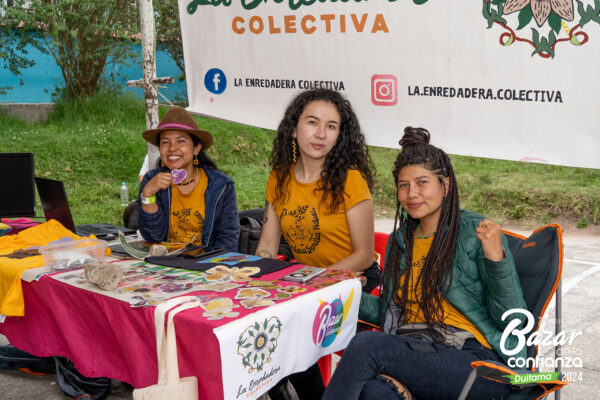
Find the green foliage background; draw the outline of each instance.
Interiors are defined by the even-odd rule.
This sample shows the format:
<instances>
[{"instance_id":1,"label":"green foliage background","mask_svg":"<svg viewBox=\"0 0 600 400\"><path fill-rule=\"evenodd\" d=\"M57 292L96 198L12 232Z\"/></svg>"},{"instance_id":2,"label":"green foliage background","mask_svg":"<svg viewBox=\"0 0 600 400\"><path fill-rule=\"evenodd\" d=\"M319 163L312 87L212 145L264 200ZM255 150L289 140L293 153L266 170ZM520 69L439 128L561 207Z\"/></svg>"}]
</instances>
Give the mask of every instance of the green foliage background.
<instances>
[{"instance_id":1,"label":"green foliage background","mask_svg":"<svg viewBox=\"0 0 600 400\"><path fill-rule=\"evenodd\" d=\"M127 182L132 197L138 193L139 185L137 177L147 147L140 134L145 128L144 103L131 95L99 94L82 102L78 101L59 103L47 122L29 124L0 113L0 140L2 152L34 152L36 175L64 181L76 224L102 221L120 223L123 209L120 205L119 188L122 181ZM576 220L580 227L600 223L600 170L565 167L460 156L451 156L458 179L462 207L484 214L502 223L518 223L531 228L550 222L558 215ZM264 207L264 192L269 171L268 160L274 136L273 131L197 116L199 126L212 132L215 137L215 143L208 153L222 170L235 180L239 209ZM395 210L395 187L392 181L391 172L398 149L370 147L370 152L377 169L376 183L373 195L377 217L393 217ZM167 107L161 107L161 117L166 111Z\"/></svg>"}]
</instances>

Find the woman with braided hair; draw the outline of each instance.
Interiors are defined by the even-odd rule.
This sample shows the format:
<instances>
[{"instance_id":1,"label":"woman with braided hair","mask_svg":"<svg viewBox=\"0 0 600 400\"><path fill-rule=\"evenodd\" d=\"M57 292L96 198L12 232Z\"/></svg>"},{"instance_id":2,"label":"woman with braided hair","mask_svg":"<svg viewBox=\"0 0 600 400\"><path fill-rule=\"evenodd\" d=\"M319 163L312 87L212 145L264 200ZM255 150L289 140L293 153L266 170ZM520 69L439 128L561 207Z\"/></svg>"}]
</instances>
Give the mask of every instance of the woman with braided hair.
<instances>
[{"instance_id":1,"label":"woman with braided hair","mask_svg":"<svg viewBox=\"0 0 600 400\"><path fill-rule=\"evenodd\" d=\"M444 399L457 398L471 370L470 363L477 360L507 361L508 355L502 353L500 344L503 331L511 319L502 319L503 312L515 308L526 308L513 259L499 225L477 214L459 209L459 199L456 180L450 160L445 152L429 143L430 135L426 129L407 127L400 143L402 149L395 162L393 174L397 188L397 209L394 230L390 236L386 252L382 294L378 297L362 295L359 319L384 327L382 332L360 332L349 344L322 399L412 399ZM470 398L503 398L509 390L507 385L479 378L470 390ZM517 348L516 337L510 336L505 344L507 349ZM516 357L525 357L524 349Z\"/></svg>"}]
</instances>

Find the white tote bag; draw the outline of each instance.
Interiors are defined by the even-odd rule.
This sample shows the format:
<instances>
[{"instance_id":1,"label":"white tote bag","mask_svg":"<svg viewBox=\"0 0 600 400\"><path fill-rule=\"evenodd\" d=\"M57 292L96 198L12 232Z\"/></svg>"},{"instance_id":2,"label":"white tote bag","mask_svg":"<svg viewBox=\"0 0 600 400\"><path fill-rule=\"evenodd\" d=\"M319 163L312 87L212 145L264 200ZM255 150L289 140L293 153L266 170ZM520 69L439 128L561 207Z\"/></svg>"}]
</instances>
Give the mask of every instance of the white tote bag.
<instances>
[{"instance_id":1,"label":"white tote bag","mask_svg":"<svg viewBox=\"0 0 600 400\"><path fill-rule=\"evenodd\" d=\"M145 388L137 389L133 390L133 400L198 400L198 385L196 376L180 378L179 374L175 328L173 318L179 312L191 308L200 306L200 302L195 296L183 296L168 300L156 307L154 315L156 332L158 363L158 383ZM166 312L174 306L178 306L169 313L166 336L165 333L164 324Z\"/></svg>"}]
</instances>

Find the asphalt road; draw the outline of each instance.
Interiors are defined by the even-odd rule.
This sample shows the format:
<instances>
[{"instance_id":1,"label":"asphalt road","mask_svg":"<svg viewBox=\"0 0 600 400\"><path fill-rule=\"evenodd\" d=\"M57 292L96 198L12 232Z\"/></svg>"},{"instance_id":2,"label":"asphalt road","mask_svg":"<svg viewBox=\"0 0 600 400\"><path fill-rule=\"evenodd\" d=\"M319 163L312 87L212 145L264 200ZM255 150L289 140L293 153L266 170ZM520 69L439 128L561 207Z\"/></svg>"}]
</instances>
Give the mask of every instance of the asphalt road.
<instances>
[{"instance_id":1,"label":"asphalt road","mask_svg":"<svg viewBox=\"0 0 600 400\"><path fill-rule=\"evenodd\" d=\"M561 399L571 400L594 399L598 397L597 393L600 380L600 353L597 349L597 341L600 336L600 236L582 236L566 233L564 237L564 245L562 318L563 322L562 330L567 337L576 336L570 345L563 346L563 369L568 375L571 382L561 392ZM0 398L6 400L37 399L49 400L70 399L60 391L53 375L43 376L34 376L18 371L0 371ZM132 399L131 392L117 383L114 391L108 399ZM376 231L392 231L393 221L382 220L376 222ZM554 324L554 301L547 313L548 330ZM542 350L545 358L552 358L552 349L545 346ZM6 338L0 334L0 344L8 343ZM525 235L529 232L518 232Z\"/></svg>"}]
</instances>

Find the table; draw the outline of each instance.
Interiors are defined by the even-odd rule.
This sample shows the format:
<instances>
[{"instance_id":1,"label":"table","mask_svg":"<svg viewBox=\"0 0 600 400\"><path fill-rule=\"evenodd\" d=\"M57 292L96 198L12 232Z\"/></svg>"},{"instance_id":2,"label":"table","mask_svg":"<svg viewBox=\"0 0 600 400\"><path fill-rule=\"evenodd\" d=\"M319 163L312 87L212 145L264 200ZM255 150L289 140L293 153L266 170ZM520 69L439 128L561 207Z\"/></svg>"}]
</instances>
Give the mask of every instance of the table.
<instances>
[{"instance_id":1,"label":"table","mask_svg":"<svg viewBox=\"0 0 600 400\"><path fill-rule=\"evenodd\" d=\"M255 399L290 373L303 370L314 363L322 356L343 349L354 334L360 299L360 283L356 280L348 280L326 288L310 291L266 308L240 309L236 318L209 320L204 309L197 308L188 310L177 315L175 319L178 347L180 376L197 376L200 399ZM25 317L8 317L0 326L0 330L14 346L40 357L63 356L72 360L79 371L89 377L105 376L127 382L138 388L156 384L157 376L153 307L132 308L128 303L61 282L46 275L37 281L23 282ZM280 333L275 338L276 347L261 347L265 342L250 342L258 334L269 341L278 328ZM293 266L284 270L263 276L260 280L276 280L299 267ZM256 356L265 361L256 363Z\"/></svg>"}]
</instances>

